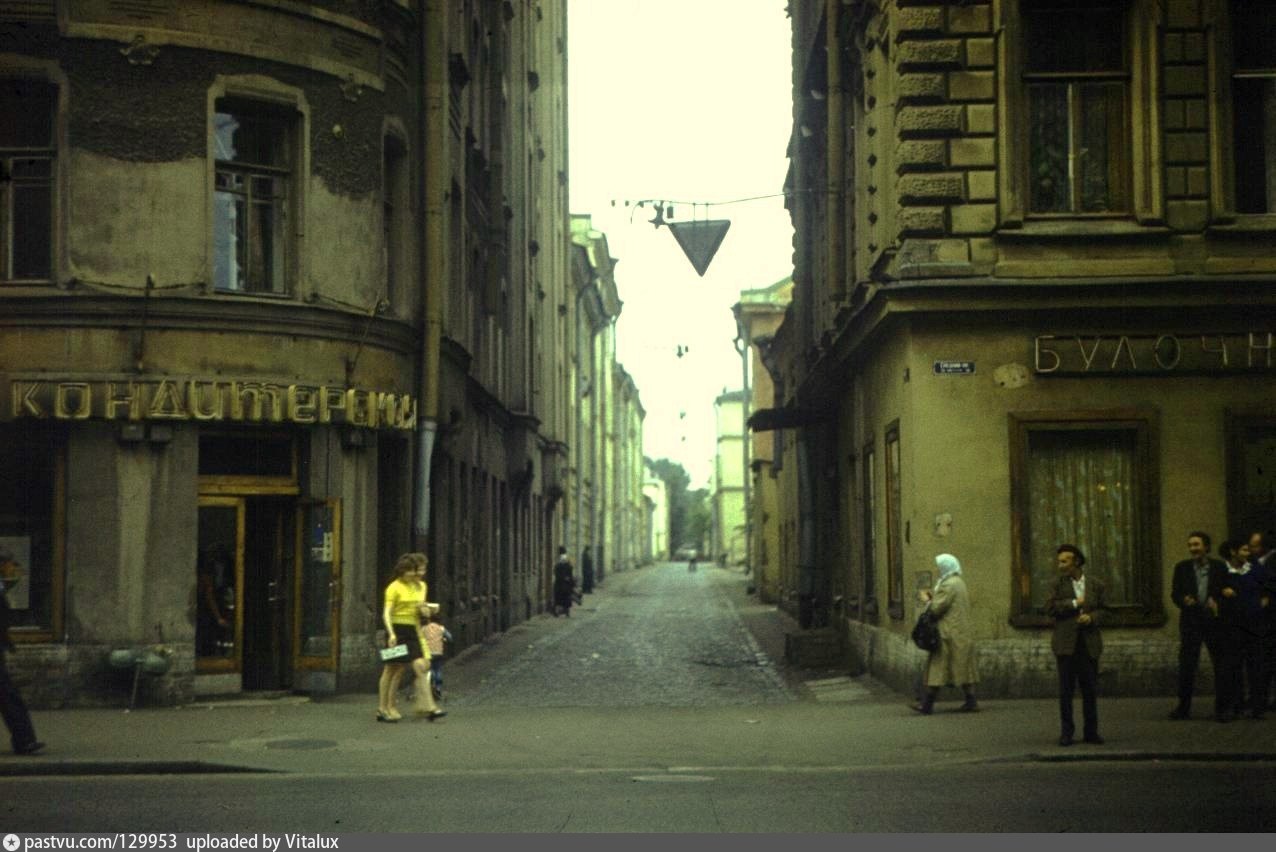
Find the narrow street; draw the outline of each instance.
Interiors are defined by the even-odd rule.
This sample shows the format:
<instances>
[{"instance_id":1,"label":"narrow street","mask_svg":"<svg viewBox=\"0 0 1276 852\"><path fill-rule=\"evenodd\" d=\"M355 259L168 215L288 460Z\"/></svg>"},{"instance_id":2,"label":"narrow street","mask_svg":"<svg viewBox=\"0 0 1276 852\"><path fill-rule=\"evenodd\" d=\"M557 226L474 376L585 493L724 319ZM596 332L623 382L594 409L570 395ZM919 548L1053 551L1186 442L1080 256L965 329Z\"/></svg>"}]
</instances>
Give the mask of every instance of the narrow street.
<instances>
[{"instance_id":1,"label":"narrow street","mask_svg":"<svg viewBox=\"0 0 1276 852\"><path fill-rule=\"evenodd\" d=\"M1055 747L1056 703L1049 699L988 701L978 715L947 711L925 719L908 711L903 697L865 679L785 669L778 658L788 617L744 594L746 579L737 573L673 562L614 575L567 618L538 617L446 663L447 719L375 724L372 695L216 702L175 708L76 710L36 713L36 724L51 747L44 757L0 760L0 824L12 831L532 832L1269 831L1276 825L1276 802L1261 793L1276 782L1272 720L1225 725L1165 720L1163 699L1101 699L1107 746Z\"/></svg>"},{"instance_id":2,"label":"narrow street","mask_svg":"<svg viewBox=\"0 0 1276 852\"><path fill-rule=\"evenodd\" d=\"M744 624L729 594L734 585L720 568L703 567L692 574L683 563L661 563L652 567L608 577L606 594L587 594L564 623L494 667L484 667L481 681L473 683L471 674L453 704L460 712L471 706L606 707L660 706L697 707L785 703L795 698Z\"/></svg>"}]
</instances>

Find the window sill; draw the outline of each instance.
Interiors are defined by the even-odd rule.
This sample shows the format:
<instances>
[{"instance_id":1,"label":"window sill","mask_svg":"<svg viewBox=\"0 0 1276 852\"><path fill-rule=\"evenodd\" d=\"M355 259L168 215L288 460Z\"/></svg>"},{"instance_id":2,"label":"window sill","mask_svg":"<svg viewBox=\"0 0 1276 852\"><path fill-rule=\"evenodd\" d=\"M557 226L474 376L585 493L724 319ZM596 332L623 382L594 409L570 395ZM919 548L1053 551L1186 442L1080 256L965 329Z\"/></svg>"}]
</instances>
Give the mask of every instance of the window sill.
<instances>
[{"instance_id":1,"label":"window sill","mask_svg":"<svg viewBox=\"0 0 1276 852\"><path fill-rule=\"evenodd\" d=\"M1209 225L1205 231L1212 236L1240 236L1245 237L1260 233L1276 233L1276 215L1237 215L1234 219Z\"/></svg>"},{"instance_id":2,"label":"window sill","mask_svg":"<svg viewBox=\"0 0 1276 852\"><path fill-rule=\"evenodd\" d=\"M55 644L55 639L53 631L47 628L10 627L10 637L15 646L46 644Z\"/></svg>"},{"instance_id":3,"label":"window sill","mask_svg":"<svg viewBox=\"0 0 1276 852\"><path fill-rule=\"evenodd\" d=\"M1065 219L1061 220L1030 220L1015 228L1001 227L996 233L997 239L1016 240L1026 240L1110 239L1125 240L1136 238L1153 240L1166 239L1174 233L1172 229L1162 225L1143 225L1129 219Z\"/></svg>"},{"instance_id":4,"label":"window sill","mask_svg":"<svg viewBox=\"0 0 1276 852\"><path fill-rule=\"evenodd\" d=\"M211 295L235 298L258 298L277 301L284 300L291 300L296 298L292 293L277 293L262 291L235 290L231 289L210 288L208 291Z\"/></svg>"}]
</instances>

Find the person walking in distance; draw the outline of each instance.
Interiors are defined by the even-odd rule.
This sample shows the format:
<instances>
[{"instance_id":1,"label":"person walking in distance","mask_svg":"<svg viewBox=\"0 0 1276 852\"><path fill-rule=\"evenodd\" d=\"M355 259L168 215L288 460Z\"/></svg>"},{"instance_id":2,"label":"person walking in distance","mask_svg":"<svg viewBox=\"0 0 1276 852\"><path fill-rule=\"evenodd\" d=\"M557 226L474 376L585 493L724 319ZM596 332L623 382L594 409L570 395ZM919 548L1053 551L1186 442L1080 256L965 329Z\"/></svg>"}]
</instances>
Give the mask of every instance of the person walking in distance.
<instances>
[{"instance_id":1,"label":"person walking in distance","mask_svg":"<svg viewBox=\"0 0 1276 852\"><path fill-rule=\"evenodd\" d=\"M565 546L560 546L558 550L558 557L554 566L553 581L553 607L554 617L558 616L560 611L569 618L575 590L575 584L574 567L569 559Z\"/></svg>"},{"instance_id":2,"label":"person walking in distance","mask_svg":"<svg viewBox=\"0 0 1276 852\"><path fill-rule=\"evenodd\" d=\"M1174 566L1171 595L1172 601L1179 610L1178 702L1168 716L1173 720L1190 719L1192 701L1202 645L1208 653L1216 680L1215 713L1221 712L1220 692L1217 688L1219 660L1219 624L1210 602L1217 602L1227 567L1222 561L1210 557L1211 538L1206 532L1194 531L1187 538L1188 559L1179 562Z\"/></svg>"},{"instance_id":3,"label":"person walking in distance","mask_svg":"<svg viewBox=\"0 0 1276 852\"><path fill-rule=\"evenodd\" d=\"M1098 661L1102 650L1102 640L1099 625L1100 614L1104 607L1104 583L1084 573L1085 555L1073 544L1061 544L1056 551L1056 565L1060 574L1046 604L1046 611L1054 620L1051 644L1056 659L1059 679L1059 701L1061 730L1059 746L1070 746L1074 743L1073 696L1078 685L1082 694L1083 722L1083 738L1086 743L1100 744L1104 742L1098 731L1097 696Z\"/></svg>"},{"instance_id":4,"label":"person walking in distance","mask_svg":"<svg viewBox=\"0 0 1276 852\"><path fill-rule=\"evenodd\" d=\"M920 703L912 708L924 715L930 715L940 687L949 685L962 687L965 699L959 710L972 713L978 709L974 688L978 678L970 614L970 599L959 561L952 554L940 554L934 558L940 576L932 590L922 589L918 594L930 614L936 621L940 637L940 646L928 656L925 680L925 691Z\"/></svg>"},{"instance_id":5,"label":"person walking in distance","mask_svg":"<svg viewBox=\"0 0 1276 852\"><path fill-rule=\"evenodd\" d=\"M45 748L45 744L38 740L27 708L7 669L6 654L14 649L9 633L12 612L8 603L6 592L21 580L21 567L10 553L0 553L0 712L10 733L13 752L18 755L35 755Z\"/></svg>"}]
</instances>

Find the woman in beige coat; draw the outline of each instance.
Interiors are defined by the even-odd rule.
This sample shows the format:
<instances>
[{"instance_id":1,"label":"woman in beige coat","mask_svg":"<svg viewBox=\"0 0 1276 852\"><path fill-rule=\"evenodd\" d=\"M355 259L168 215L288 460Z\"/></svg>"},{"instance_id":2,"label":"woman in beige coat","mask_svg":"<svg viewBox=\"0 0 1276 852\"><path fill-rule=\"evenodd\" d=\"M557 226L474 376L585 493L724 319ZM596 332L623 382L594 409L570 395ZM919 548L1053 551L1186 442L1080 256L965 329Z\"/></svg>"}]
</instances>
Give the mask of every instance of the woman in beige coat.
<instances>
[{"instance_id":1,"label":"woman in beige coat","mask_svg":"<svg viewBox=\"0 0 1276 852\"><path fill-rule=\"evenodd\" d=\"M930 653L926 667L924 696L912 709L929 716L940 687L960 685L966 697L960 711L972 712L978 709L974 688L978 678L970 612L970 600L959 561L951 554L940 554L934 559L940 576L933 590L921 590L918 595L930 614L937 622L941 641L939 648Z\"/></svg>"}]
</instances>

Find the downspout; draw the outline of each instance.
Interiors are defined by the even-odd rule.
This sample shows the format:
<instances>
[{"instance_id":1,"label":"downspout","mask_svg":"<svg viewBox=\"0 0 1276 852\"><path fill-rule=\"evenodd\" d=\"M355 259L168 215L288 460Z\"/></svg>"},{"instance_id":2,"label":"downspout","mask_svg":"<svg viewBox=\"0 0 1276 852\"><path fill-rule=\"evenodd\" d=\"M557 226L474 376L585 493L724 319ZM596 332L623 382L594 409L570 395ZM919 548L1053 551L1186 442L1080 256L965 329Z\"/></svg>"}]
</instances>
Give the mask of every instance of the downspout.
<instances>
[{"instance_id":1,"label":"downspout","mask_svg":"<svg viewBox=\"0 0 1276 852\"><path fill-rule=\"evenodd\" d=\"M415 548L424 551L430 528L430 488L432 455L439 420L442 305L446 281L446 178L448 70L446 43L446 0L427 0L423 5L421 65L423 100L420 133L424 157L423 185L424 238L422 242L421 267L424 273L420 400L417 423L417 457L413 527Z\"/></svg>"},{"instance_id":2,"label":"downspout","mask_svg":"<svg viewBox=\"0 0 1276 852\"><path fill-rule=\"evenodd\" d=\"M842 0L826 0L826 153L826 210L826 234L828 249L826 257L826 294L834 300L841 301L845 296L843 248L845 226L844 205L844 188L845 164L844 143L845 131L843 115L844 109L839 12Z\"/></svg>"}]
</instances>

